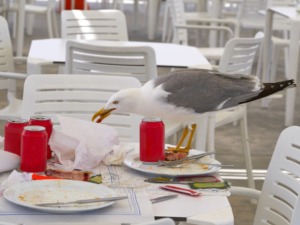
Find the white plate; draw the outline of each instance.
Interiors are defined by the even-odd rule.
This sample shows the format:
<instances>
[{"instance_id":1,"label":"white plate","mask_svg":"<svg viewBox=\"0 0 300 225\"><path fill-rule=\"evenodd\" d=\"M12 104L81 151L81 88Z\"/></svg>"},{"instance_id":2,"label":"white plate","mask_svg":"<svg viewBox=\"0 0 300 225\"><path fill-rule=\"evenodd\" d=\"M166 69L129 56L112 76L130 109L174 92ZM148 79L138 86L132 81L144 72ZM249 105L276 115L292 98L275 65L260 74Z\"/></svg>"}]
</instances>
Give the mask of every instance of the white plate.
<instances>
[{"instance_id":1,"label":"white plate","mask_svg":"<svg viewBox=\"0 0 300 225\"><path fill-rule=\"evenodd\" d=\"M11 186L4 191L4 197L9 201L18 205L42 211L54 213L73 213L77 212L93 210L102 208L107 207L115 203L115 201L80 204L68 205L64 206L46 207L36 206L35 204L50 202L62 202L73 201L83 199L88 199L108 197L116 196L117 195L114 191L107 187L100 184L96 184L87 182L80 181L64 180L42 180L38 181L34 181L26 182Z\"/></svg>"},{"instance_id":2,"label":"white plate","mask_svg":"<svg viewBox=\"0 0 300 225\"><path fill-rule=\"evenodd\" d=\"M162 166L158 166L154 164L150 164L144 163L139 159L139 153L134 152L132 153L127 154L123 162L125 165L135 170L146 173L151 174L158 175L175 177L178 176L193 176L209 174L217 171L222 167L218 166L209 166L205 168L200 164L188 164L183 167L179 168L170 168ZM200 159L199 158L198 162L218 164L220 164L220 162L208 156L205 157ZM199 154L199 150L190 150L189 156L197 154Z\"/></svg>"}]
</instances>

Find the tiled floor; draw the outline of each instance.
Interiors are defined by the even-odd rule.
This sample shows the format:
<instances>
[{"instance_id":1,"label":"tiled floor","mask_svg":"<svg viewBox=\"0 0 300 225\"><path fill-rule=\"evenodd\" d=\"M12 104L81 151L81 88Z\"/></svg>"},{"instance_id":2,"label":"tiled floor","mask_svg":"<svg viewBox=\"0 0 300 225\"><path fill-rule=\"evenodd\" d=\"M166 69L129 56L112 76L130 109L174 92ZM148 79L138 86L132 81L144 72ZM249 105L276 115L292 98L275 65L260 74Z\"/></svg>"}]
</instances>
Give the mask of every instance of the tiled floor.
<instances>
[{"instance_id":1,"label":"tiled floor","mask_svg":"<svg viewBox=\"0 0 300 225\"><path fill-rule=\"evenodd\" d=\"M259 190L262 184L262 179L259 173L266 170L279 134L285 128L284 123L284 118L285 98L273 100L267 110L260 107L260 101L254 102L248 104L248 124L251 146L252 161L256 176L256 185ZM216 158L224 164L234 164L236 169L245 169L241 147L239 126L229 125L216 130ZM236 224L243 225L248 225L252 224L253 216L255 205L250 203L247 199L235 197L231 197L230 200L232 204L235 217ZM140 6L138 25L137 29L133 26L132 5L125 5L124 11L127 18L130 40L138 40L147 41L145 14L146 10L144 6ZM44 17L36 17L35 21L34 36L26 36L24 47L24 54L27 55L31 39L38 39L47 38L47 35ZM245 177L242 176L237 179L227 179L234 185L238 185L247 186ZM295 125L300 125L300 104L298 99L296 109ZM155 40L156 41L161 41L161 31L162 15L161 15ZM279 77L282 77L283 66L281 61L278 67ZM55 72L58 68L54 67L50 67L46 69L47 73ZM159 68L159 74L167 73L168 69ZM25 65L18 65L18 71L25 71ZM22 83L20 82L18 95L22 96ZM0 100L3 102L4 97L2 93ZM297 89L299 98L299 90L299 86ZM0 132L3 135L3 127ZM161 9L161 14L164 12Z\"/></svg>"}]
</instances>

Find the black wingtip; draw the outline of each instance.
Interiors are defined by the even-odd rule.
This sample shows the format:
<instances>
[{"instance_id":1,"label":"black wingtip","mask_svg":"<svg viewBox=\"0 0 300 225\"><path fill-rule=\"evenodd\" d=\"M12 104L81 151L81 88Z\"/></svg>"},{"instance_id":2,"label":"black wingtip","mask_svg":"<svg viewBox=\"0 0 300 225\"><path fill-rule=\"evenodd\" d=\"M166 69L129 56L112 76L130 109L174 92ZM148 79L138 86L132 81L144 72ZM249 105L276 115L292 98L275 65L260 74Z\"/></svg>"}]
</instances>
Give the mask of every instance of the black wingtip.
<instances>
[{"instance_id":1,"label":"black wingtip","mask_svg":"<svg viewBox=\"0 0 300 225\"><path fill-rule=\"evenodd\" d=\"M297 85L294 80L295 79L289 79L291 80L287 80L273 83L263 83L263 86L261 92L256 96L242 103L244 103L249 102L266 97L282 90L287 89L285 88L290 88L297 87Z\"/></svg>"}]
</instances>

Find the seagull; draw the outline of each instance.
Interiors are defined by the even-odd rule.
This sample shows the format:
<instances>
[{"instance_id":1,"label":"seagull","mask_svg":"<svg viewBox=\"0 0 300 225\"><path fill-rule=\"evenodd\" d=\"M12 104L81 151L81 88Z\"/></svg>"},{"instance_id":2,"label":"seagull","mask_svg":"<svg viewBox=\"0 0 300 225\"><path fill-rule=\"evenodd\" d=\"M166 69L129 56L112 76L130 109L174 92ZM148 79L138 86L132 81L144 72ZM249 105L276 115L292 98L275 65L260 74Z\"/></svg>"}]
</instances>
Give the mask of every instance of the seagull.
<instances>
[{"instance_id":1,"label":"seagull","mask_svg":"<svg viewBox=\"0 0 300 225\"><path fill-rule=\"evenodd\" d=\"M124 89L117 92L112 95L104 107L93 115L92 121L100 122L112 113L130 113L139 114L148 117L157 117L171 121L183 122L192 125L186 127L174 151L180 151L187 152L191 148L191 144L196 127L195 122L200 114L211 112L233 107L265 97L289 87L297 86L292 79L274 83L262 83L256 76L250 75L222 73L218 71L201 69L183 69L170 72L168 75L163 75L155 78L149 81L139 88ZM187 135L189 130L191 130L189 138L185 148L180 147Z\"/></svg>"}]
</instances>

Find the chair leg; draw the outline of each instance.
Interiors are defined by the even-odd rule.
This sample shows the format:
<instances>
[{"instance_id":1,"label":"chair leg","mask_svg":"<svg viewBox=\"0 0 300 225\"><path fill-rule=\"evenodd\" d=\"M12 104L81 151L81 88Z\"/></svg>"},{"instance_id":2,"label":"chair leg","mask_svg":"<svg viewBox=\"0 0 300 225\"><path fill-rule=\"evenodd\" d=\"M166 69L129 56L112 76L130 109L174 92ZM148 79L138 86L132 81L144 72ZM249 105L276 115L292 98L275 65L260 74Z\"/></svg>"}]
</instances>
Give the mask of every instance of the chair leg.
<instances>
[{"instance_id":1,"label":"chair leg","mask_svg":"<svg viewBox=\"0 0 300 225\"><path fill-rule=\"evenodd\" d=\"M197 128L194 139L195 139L195 149L205 151L207 151L207 147L208 133L208 128L209 114L204 114L206 115L202 115L200 119L198 120L197 124Z\"/></svg>"},{"instance_id":2,"label":"chair leg","mask_svg":"<svg viewBox=\"0 0 300 225\"><path fill-rule=\"evenodd\" d=\"M165 3L165 9L163 19L162 34L162 42L166 42L168 30L168 26L169 12L169 5L167 0Z\"/></svg>"},{"instance_id":3,"label":"chair leg","mask_svg":"<svg viewBox=\"0 0 300 225\"><path fill-rule=\"evenodd\" d=\"M53 33L54 37L60 37L58 27L58 23L55 10L52 10L51 15L51 20Z\"/></svg>"},{"instance_id":4,"label":"chair leg","mask_svg":"<svg viewBox=\"0 0 300 225\"><path fill-rule=\"evenodd\" d=\"M251 188L255 189L255 184L253 176L253 171L251 155L250 148L247 122L247 115L245 110L244 113L243 117L240 121L241 134L243 146L243 150L245 161L246 169L248 180L248 187Z\"/></svg>"},{"instance_id":5,"label":"chair leg","mask_svg":"<svg viewBox=\"0 0 300 225\"><path fill-rule=\"evenodd\" d=\"M32 35L33 33L34 21L34 17L36 17L32 14L28 14L26 17L26 34L28 35Z\"/></svg>"}]
</instances>

